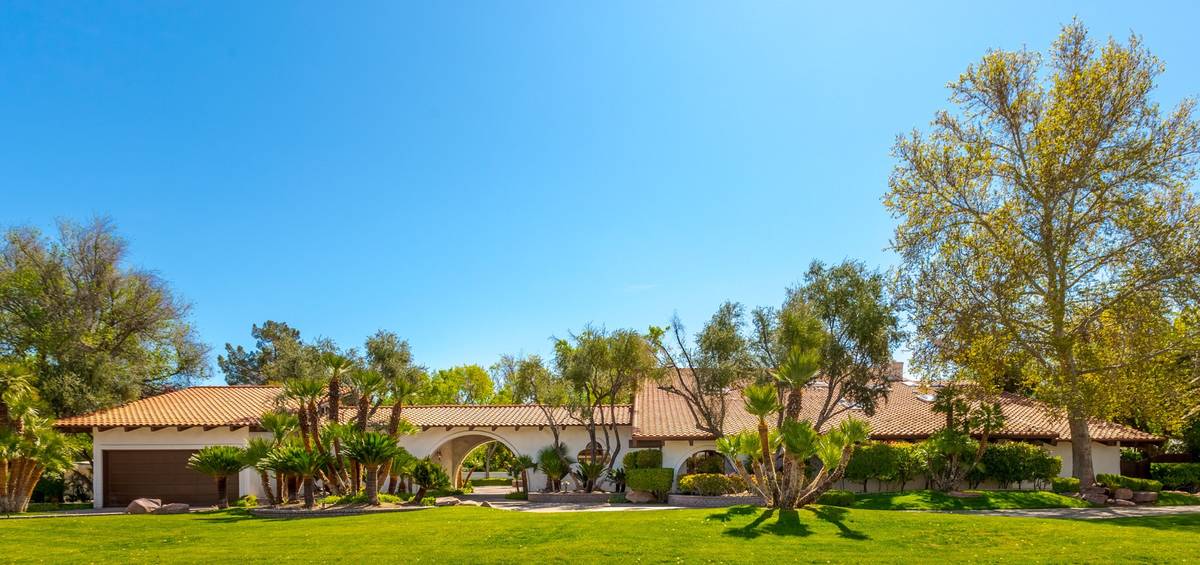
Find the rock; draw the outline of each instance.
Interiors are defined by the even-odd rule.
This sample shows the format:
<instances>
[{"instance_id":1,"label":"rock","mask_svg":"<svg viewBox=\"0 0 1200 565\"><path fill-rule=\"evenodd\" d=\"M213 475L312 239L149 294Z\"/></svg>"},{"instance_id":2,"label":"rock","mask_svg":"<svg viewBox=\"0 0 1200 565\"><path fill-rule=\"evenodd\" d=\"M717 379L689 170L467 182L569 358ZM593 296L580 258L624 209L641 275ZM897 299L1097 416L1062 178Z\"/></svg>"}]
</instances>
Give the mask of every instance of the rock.
<instances>
[{"instance_id":1,"label":"rock","mask_svg":"<svg viewBox=\"0 0 1200 565\"><path fill-rule=\"evenodd\" d=\"M1123 507L1127 507L1136 506L1134 502L1130 500L1118 499L1110 499L1107 504L1111 506Z\"/></svg>"},{"instance_id":2,"label":"rock","mask_svg":"<svg viewBox=\"0 0 1200 565\"><path fill-rule=\"evenodd\" d=\"M450 496L447 497L439 497L435 499L434 505L438 507L447 506L458 506L461 502L458 498Z\"/></svg>"},{"instance_id":3,"label":"rock","mask_svg":"<svg viewBox=\"0 0 1200 565\"><path fill-rule=\"evenodd\" d=\"M161 506L161 500L159 499L138 498L129 503L126 509L126 514L148 514L153 512Z\"/></svg>"},{"instance_id":4,"label":"rock","mask_svg":"<svg viewBox=\"0 0 1200 565\"><path fill-rule=\"evenodd\" d=\"M479 504L481 507L490 508L492 507L492 504L488 501L484 501Z\"/></svg>"},{"instance_id":5,"label":"rock","mask_svg":"<svg viewBox=\"0 0 1200 565\"><path fill-rule=\"evenodd\" d=\"M1086 501L1094 505L1103 505L1107 503L1109 499L1106 494L1102 493L1094 493L1090 494L1084 494L1081 498Z\"/></svg>"},{"instance_id":6,"label":"rock","mask_svg":"<svg viewBox=\"0 0 1200 565\"><path fill-rule=\"evenodd\" d=\"M1132 501L1138 504L1153 504L1157 502L1159 493L1151 491L1134 491L1132 494Z\"/></svg>"},{"instance_id":7,"label":"rock","mask_svg":"<svg viewBox=\"0 0 1200 565\"><path fill-rule=\"evenodd\" d=\"M1133 496L1133 491L1128 488L1115 488L1112 493L1112 498L1120 500L1132 500Z\"/></svg>"},{"instance_id":8,"label":"rock","mask_svg":"<svg viewBox=\"0 0 1200 565\"><path fill-rule=\"evenodd\" d=\"M171 503L159 507L152 512L155 514L187 514L190 510L190 506L185 503Z\"/></svg>"},{"instance_id":9,"label":"rock","mask_svg":"<svg viewBox=\"0 0 1200 565\"><path fill-rule=\"evenodd\" d=\"M645 491L630 490L626 492L625 497L628 502L635 503L644 503L651 502L656 500L655 494Z\"/></svg>"},{"instance_id":10,"label":"rock","mask_svg":"<svg viewBox=\"0 0 1200 565\"><path fill-rule=\"evenodd\" d=\"M465 501L461 501L461 505L468 506L482 506L482 503L480 501L472 500L463 500Z\"/></svg>"},{"instance_id":11,"label":"rock","mask_svg":"<svg viewBox=\"0 0 1200 565\"><path fill-rule=\"evenodd\" d=\"M1102 485L1093 485L1093 486L1081 488L1080 494L1084 496L1098 494L1107 494L1107 489Z\"/></svg>"}]
</instances>

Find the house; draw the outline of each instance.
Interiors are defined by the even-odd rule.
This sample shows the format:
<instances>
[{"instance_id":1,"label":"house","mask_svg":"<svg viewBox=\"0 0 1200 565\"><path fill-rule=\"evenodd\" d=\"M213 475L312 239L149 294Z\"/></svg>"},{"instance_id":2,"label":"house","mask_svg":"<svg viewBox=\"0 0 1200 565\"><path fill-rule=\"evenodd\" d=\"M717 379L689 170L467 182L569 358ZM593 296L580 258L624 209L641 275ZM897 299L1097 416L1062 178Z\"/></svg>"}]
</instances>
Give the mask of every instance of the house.
<instances>
[{"instance_id":1,"label":"house","mask_svg":"<svg viewBox=\"0 0 1200 565\"><path fill-rule=\"evenodd\" d=\"M94 495L96 507L122 506L138 496L207 505L216 499L212 479L186 469L186 461L194 450L213 444L244 445L250 438L269 436L258 424L259 415L276 407L282 390L278 386L196 386L136 401L121 406L59 421L57 428L93 434ZM456 478L464 457L477 446L493 441L503 442L513 453L532 455L552 441L550 419L540 407L531 405L429 405L404 407L403 415L418 431L399 440L416 457L430 456ZM631 405L618 405L611 431L613 448L661 448L664 466L680 471L692 456L716 449L713 436L698 429L683 398L650 385L639 392ZM915 383L893 380L888 395L871 416L850 405L825 425L834 425L843 418L856 417L869 421L873 440L918 441L943 428L945 417L932 411L932 396ZM999 399L1007 422L994 438L1034 442L1063 459L1062 476L1071 475L1071 447L1067 423L1042 403L1017 395L1004 393ZM1118 473L1120 446L1161 444L1162 438L1110 422L1096 421L1091 424L1096 473ZM572 455L588 452L590 440L585 428L560 409L550 414L561 427L560 438ZM758 421L744 411L740 398L730 399L725 426L726 434L754 427ZM232 494L262 494L258 475L246 469L229 486ZM825 392L819 386L805 392L804 414L811 417ZM532 490L544 487L545 477L536 472L529 478ZM390 409L381 408L370 419L382 426ZM347 409L345 422L354 410Z\"/></svg>"}]
</instances>

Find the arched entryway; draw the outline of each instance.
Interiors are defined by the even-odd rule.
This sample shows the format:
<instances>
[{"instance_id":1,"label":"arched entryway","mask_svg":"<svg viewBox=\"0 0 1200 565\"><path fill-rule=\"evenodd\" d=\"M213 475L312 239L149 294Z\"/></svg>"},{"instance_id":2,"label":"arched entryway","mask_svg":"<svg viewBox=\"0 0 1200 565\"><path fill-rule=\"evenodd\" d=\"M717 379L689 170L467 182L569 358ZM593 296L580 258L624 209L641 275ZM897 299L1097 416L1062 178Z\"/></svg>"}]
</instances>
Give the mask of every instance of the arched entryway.
<instances>
[{"instance_id":1,"label":"arched entryway","mask_svg":"<svg viewBox=\"0 0 1200 565\"><path fill-rule=\"evenodd\" d=\"M465 431L446 438L431 452L430 456L433 461L439 464L444 468L451 480L452 486L457 487L463 486L462 470L464 461L471 452L489 443L495 442L502 445L515 456L519 454L512 444L498 435L489 432L479 431ZM496 469L495 472L506 472L506 469Z\"/></svg>"}]
</instances>

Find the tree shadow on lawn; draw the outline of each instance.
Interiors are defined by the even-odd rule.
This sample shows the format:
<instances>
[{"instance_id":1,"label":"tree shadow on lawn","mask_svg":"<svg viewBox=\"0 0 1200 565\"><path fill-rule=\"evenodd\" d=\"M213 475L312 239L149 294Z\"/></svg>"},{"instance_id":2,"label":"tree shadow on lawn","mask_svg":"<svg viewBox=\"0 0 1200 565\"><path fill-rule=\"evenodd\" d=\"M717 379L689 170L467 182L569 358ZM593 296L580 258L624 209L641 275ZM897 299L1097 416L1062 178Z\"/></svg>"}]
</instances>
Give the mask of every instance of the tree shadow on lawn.
<instances>
[{"instance_id":1,"label":"tree shadow on lawn","mask_svg":"<svg viewBox=\"0 0 1200 565\"><path fill-rule=\"evenodd\" d=\"M799 512L795 510L762 509L751 506L734 506L721 513L709 515L706 519L728 523L739 517L758 514L753 520L744 526L729 528L724 531L724 535L752 540L765 534L780 536L796 536L805 537L813 534L810 527L801 521ZM804 509L819 519L833 524L839 531L839 537L855 540L869 540L870 536L860 531L855 530L846 525L845 520L848 510L839 507L811 506Z\"/></svg>"},{"instance_id":2,"label":"tree shadow on lawn","mask_svg":"<svg viewBox=\"0 0 1200 565\"><path fill-rule=\"evenodd\" d=\"M844 520L849 511L845 508L830 506L809 506L804 509L814 514L817 518L830 523L839 529L839 537L855 540L869 540L870 536L860 531L852 529L846 525Z\"/></svg>"}]
</instances>

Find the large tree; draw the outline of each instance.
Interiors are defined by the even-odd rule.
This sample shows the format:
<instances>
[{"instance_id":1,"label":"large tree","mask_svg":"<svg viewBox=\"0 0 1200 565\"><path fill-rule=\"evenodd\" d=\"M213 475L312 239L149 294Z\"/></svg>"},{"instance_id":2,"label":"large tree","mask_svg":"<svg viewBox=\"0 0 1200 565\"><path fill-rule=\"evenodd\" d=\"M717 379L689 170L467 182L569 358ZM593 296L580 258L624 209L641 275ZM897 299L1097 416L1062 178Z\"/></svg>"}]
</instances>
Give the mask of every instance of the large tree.
<instances>
[{"instance_id":1,"label":"large tree","mask_svg":"<svg viewBox=\"0 0 1200 565\"><path fill-rule=\"evenodd\" d=\"M536 405L545 417L553 437L553 447L558 450L560 444L560 433L566 417L566 407L568 399L568 385L549 369L539 355L525 356L505 355L491 368L498 381L504 383L504 388L511 391L512 402Z\"/></svg>"},{"instance_id":2,"label":"large tree","mask_svg":"<svg viewBox=\"0 0 1200 565\"><path fill-rule=\"evenodd\" d=\"M427 386L418 395L418 401L423 404L486 404L495 402L497 392L493 381L487 370L478 365L470 364L436 371L430 378Z\"/></svg>"},{"instance_id":3,"label":"large tree","mask_svg":"<svg viewBox=\"0 0 1200 565\"><path fill-rule=\"evenodd\" d=\"M96 219L84 225L61 221L56 238L47 238L33 228L14 228L6 232L0 247L0 357L16 358L29 365L34 377L32 382L55 416L63 416L98 410L208 376L207 350L188 321L189 305L174 295L169 285L156 274L129 265L128 246L108 219Z\"/></svg>"},{"instance_id":4,"label":"large tree","mask_svg":"<svg viewBox=\"0 0 1200 565\"><path fill-rule=\"evenodd\" d=\"M901 256L897 289L916 330L914 361L923 366L965 373L978 382L992 381L1013 358L1028 359L1021 371L1036 395L1064 412L1072 437L1073 473L1087 486L1094 480L1088 419L1111 415L1115 403L1149 402L1156 387L1143 387L1124 368L1175 352L1182 339L1159 332L1165 325L1124 323L1175 314L1195 302L1200 274L1200 210L1188 185L1193 181L1200 134L1189 99L1165 114L1150 95L1163 66L1134 35L1124 44L1111 40L1101 46L1089 38L1083 24L1067 24L1045 60L1032 51L991 51L949 85L955 110L937 113L930 132L899 137L894 150L897 162L884 203L899 220L893 244ZM1105 353L1114 342L1122 344L1119 358Z\"/></svg>"},{"instance_id":5,"label":"large tree","mask_svg":"<svg viewBox=\"0 0 1200 565\"><path fill-rule=\"evenodd\" d=\"M225 374L226 382L231 385L248 384L266 384L269 379L265 369L279 356L279 344L285 341L296 341L300 339L300 332L284 323L267 320L262 326L252 325L251 334L257 344L254 350L246 350L241 345L235 346L229 343L225 344L226 355L218 355L217 361L220 368Z\"/></svg>"}]
</instances>

